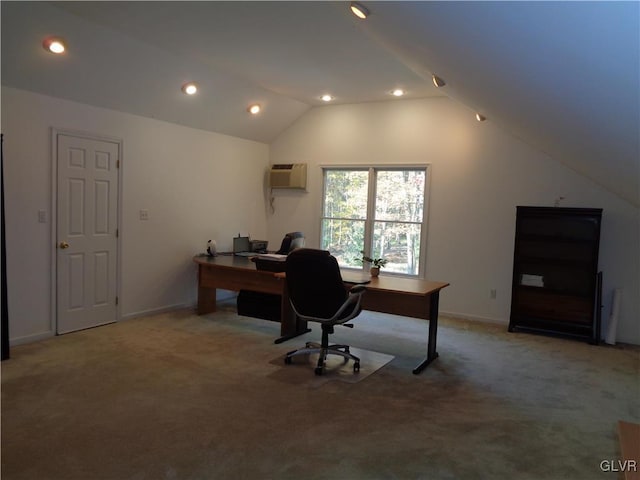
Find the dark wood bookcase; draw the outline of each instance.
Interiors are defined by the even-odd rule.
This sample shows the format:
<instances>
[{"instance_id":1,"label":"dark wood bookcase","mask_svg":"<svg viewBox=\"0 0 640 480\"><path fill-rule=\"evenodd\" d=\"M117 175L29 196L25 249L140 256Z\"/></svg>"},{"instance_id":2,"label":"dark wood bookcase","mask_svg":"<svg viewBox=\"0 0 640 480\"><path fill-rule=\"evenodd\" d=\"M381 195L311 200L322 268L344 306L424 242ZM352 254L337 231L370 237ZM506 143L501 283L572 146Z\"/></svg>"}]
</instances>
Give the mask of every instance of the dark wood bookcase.
<instances>
[{"instance_id":1,"label":"dark wood bookcase","mask_svg":"<svg viewBox=\"0 0 640 480\"><path fill-rule=\"evenodd\" d=\"M509 331L526 330L579 337L597 345L600 339L601 288L602 276L598 271L599 244L602 209L517 206L511 309Z\"/></svg>"}]
</instances>

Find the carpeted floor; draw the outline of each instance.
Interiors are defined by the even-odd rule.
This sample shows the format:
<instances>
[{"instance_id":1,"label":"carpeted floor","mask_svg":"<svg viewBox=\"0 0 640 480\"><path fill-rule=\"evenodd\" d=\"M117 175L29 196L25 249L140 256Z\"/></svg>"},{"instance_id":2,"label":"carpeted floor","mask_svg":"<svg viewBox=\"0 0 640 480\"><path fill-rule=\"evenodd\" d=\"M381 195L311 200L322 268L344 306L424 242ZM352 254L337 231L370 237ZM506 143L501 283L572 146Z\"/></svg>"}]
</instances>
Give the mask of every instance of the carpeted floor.
<instances>
[{"instance_id":1,"label":"carpeted floor","mask_svg":"<svg viewBox=\"0 0 640 480\"><path fill-rule=\"evenodd\" d=\"M272 341L280 334L277 323L237 316L230 304L215 314L198 317L188 310L131 320L12 348L12 358L2 363L2 480L290 479L618 479L617 474L601 472L600 462L619 457L617 421L640 422L639 349L592 345L576 341L506 331L506 327L442 318L438 336L439 358L419 376L410 370L421 361L426 349L427 322L365 311L354 323L355 329L339 329L333 339L394 358L356 383L328 378L317 384L312 365L286 365L280 361L284 353L320 336L319 330L277 346Z\"/></svg>"},{"instance_id":2,"label":"carpeted floor","mask_svg":"<svg viewBox=\"0 0 640 480\"><path fill-rule=\"evenodd\" d=\"M325 362L324 372L321 376L308 374L311 370L313 373L320 355L316 354L293 356L291 364L286 368L280 368L271 374L269 378L289 383L318 387L329 381L341 381L351 383L356 383L362 381L393 360L393 356L367 350L351 347L349 352L361 359L361 367L358 373L354 373L353 368L354 361L346 361L343 357L336 355L329 355ZM270 363L279 366L284 364L285 355L280 355ZM297 345L295 349L305 347L304 343Z\"/></svg>"}]
</instances>

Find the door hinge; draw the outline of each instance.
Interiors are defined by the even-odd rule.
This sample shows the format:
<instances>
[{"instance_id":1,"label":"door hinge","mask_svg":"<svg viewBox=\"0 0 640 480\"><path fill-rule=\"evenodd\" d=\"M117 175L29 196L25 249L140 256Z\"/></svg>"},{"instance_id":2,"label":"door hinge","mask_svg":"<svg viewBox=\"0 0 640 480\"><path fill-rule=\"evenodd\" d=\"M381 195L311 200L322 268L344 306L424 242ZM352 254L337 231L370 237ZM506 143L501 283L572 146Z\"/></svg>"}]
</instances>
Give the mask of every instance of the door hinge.
<instances>
[{"instance_id":1,"label":"door hinge","mask_svg":"<svg viewBox=\"0 0 640 480\"><path fill-rule=\"evenodd\" d=\"M120 168L120 160L116 160L116 168Z\"/></svg>"},{"instance_id":2,"label":"door hinge","mask_svg":"<svg viewBox=\"0 0 640 480\"><path fill-rule=\"evenodd\" d=\"M116 229L115 232L116 239L117 238L119 237L119 229Z\"/></svg>"},{"instance_id":3,"label":"door hinge","mask_svg":"<svg viewBox=\"0 0 640 480\"><path fill-rule=\"evenodd\" d=\"M115 303L117 306L119 302L119 298L117 295L115 299Z\"/></svg>"}]
</instances>

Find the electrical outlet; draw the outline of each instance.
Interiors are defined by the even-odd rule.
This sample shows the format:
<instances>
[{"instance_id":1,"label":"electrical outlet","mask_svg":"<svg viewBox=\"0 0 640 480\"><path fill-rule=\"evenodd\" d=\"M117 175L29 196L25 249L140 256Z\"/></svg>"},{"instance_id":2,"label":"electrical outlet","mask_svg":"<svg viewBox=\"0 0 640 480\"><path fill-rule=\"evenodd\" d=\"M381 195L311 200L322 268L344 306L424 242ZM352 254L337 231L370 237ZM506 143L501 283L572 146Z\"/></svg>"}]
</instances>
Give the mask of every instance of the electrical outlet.
<instances>
[{"instance_id":1,"label":"electrical outlet","mask_svg":"<svg viewBox=\"0 0 640 480\"><path fill-rule=\"evenodd\" d=\"M496 299L497 295L497 290L495 289L491 289L490 292L490 298L492 299Z\"/></svg>"},{"instance_id":2,"label":"electrical outlet","mask_svg":"<svg viewBox=\"0 0 640 480\"><path fill-rule=\"evenodd\" d=\"M140 220L144 221L149 220L149 214L148 210L144 209L141 209L139 212L139 216Z\"/></svg>"}]
</instances>

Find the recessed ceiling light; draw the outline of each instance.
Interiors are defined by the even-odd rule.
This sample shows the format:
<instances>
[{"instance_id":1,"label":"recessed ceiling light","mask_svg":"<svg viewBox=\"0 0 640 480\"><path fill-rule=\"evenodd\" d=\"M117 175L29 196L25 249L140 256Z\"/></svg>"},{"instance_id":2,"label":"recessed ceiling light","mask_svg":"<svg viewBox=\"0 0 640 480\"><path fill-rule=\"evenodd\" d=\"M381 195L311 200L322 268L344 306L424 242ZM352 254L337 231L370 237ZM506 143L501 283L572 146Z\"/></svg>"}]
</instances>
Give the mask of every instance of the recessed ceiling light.
<instances>
[{"instance_id":1,"label":"recessed ceiling light","mask_svg":"<svg viewBox=\"0 0 640 480\"><path fill-rule=\"evenodd\" d=\"M476 120L480 122L487 120L485 119L487 118L479 113L476 113Z\"/></svg>"},{"instance_id":2,"label":"recessed ceiling light","mask_svg":"<svg viewBox=\"0 0 640 480\"><path fill-rule=\"evenodd\" d=\"M359 18L362 19L366 19L369 15L369 10L365 7L357 2L351 2L350 4L350 8L353 14Z\"/></svg>"},{"instance_id":3,"label":"recessed ceiling light","mask_svg":"<svg viewBox=\"0 0 640 480\"><path fill-rule=\"evenodd\" d=\"M248 107L248 112L254 115L258 114L261 110L261 106L258 104L253 104Z\"/></svg>"},{"instance_id":4,"label":"recessed ceiling light","mask_svg":"<svg viewBox=\"0 0 640 480\"><path fill-rule=\"evenodd\" d=\"M332 101L334 97L333 97L329 94L325 94L320 97L322 101L327 102L328 102Z\"/></svg>"},{"instance_id":5,"label":"recessed ceiling light","mask_svg":"<svg viewBox=\"0 0 640 480\"><path fill-rule=\"evenodd\" d=\"M439 88L444 86L446 85L445 81L441 78L434 74L432 76L432 80L434 85Z\"/></svg>"},{"instance_id":6,"label":"recessed ceiling light","mask_svg":"<svg viewBox=\"0 0 640 480\"><path fill-rule=\"evenodd\" d=\"M50 53L59 54L63 53L65 50L65 43L61 38L57 37L47 37L43 42L43 48Z\"/></svg>"},{"instance_id":7,"label":"recessed ceiling light","mask_svg":"<svg viewBox=\"0 0 640 480\"><path fill-rule=\"evenodd\" d=\"M405 94L404 90L400 89L395 89L390 93L394 96L399 97L404 95Z\"/></svg>"},{"instance_id":8,"label":"recessed ceiling light","mask_svg":"<svg viewBox=\"0 0 640 480\"><path fill-rule=\"evenodd\" d=\"M190 83L185 83L181 88L184 93L188 95L193 95L198 92L197 91L198 89L196 84L192 82L188 82Z\"/></svg>"}]
</instances>

